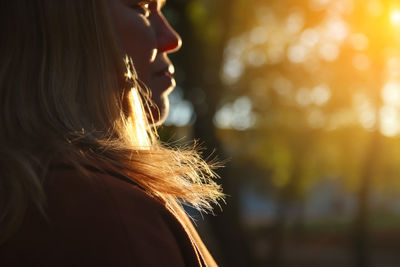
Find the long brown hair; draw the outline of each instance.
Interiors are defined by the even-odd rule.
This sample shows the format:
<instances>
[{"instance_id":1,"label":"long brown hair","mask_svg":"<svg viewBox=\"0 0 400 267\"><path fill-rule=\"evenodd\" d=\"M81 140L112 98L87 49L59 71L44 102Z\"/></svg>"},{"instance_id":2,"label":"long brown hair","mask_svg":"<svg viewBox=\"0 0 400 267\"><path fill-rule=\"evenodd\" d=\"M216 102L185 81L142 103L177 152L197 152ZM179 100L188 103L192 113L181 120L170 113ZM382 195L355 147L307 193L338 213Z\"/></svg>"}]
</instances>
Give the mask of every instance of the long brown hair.
<instances>
[{"instance_id":1,"label":"long brown hair","mask_svg":"<svg viewBox=\"0 0 400 267\"><path fill-rule=\"evenodd\" d=\"M174 149L161 145L148 121L145 110L148 105L145 93L139 90L131 61L122 52L111 23L107 0L15 0L0 2L0 34L3 39L0 43L0 234L0 243L17 230L28 206L31 202L45 215L45 195L42 185L50 164L56 160L73 165L86 174L83 164L89 164L97 168L117 172L129 177L146 190L150 194L165 201L167 205L176 201L186 202L201 210L211 209L210 203L218 201L223 195L219 187L211 178L215 177L208 164L192 149Z\"/></svg>"}]
</instances>

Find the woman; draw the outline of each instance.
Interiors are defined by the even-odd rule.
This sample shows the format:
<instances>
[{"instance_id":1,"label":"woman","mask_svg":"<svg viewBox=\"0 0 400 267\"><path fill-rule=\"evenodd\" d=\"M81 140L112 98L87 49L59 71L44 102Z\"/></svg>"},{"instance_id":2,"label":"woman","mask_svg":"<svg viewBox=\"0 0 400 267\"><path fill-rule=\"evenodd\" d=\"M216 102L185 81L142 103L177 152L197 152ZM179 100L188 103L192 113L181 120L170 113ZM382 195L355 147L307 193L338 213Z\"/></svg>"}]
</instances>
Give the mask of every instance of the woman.
<instances>
[{"instance_id":1,"label":"woman","mask_svg":"<svg viewBox=\"0 0 400 267\"><path fill-rule=\"evenodd\" d=\"M0 255L0 266L215 266L214 262L180 205L184 203L192 205L202 211L207 210L222 197L219 186L212 181L213 173L193 150L175 150L162 146L150 126L162 123L168 111L168 94L174 87L173 68L166 55L180 48L180 38L167 23L161 12L164 1L119 0L14 0L0 2L0 32L3 39L0 43ZM139 90L148 87L151 91Z\"/></svg>"}]
</instances>

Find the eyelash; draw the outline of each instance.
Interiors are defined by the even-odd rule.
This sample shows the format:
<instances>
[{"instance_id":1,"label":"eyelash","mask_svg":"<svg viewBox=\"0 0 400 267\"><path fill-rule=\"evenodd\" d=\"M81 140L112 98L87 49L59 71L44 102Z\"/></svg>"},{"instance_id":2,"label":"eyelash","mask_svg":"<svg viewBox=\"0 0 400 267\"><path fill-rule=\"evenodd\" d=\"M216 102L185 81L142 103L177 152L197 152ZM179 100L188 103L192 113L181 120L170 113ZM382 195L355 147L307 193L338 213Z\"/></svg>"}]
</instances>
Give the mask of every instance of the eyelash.
<instances>
[{"instance_id":1,"label":"eyelash","mask_svg":"<svg viewBox=\"0 0 400 267\"><path fill-rule=\"evenodd\" d=\"M145 17L148 18L150 16L151 12L149 8L149 1L142 1L137 4L132 6L132 8L136 10Z\"/></svg>"}]
</instances>

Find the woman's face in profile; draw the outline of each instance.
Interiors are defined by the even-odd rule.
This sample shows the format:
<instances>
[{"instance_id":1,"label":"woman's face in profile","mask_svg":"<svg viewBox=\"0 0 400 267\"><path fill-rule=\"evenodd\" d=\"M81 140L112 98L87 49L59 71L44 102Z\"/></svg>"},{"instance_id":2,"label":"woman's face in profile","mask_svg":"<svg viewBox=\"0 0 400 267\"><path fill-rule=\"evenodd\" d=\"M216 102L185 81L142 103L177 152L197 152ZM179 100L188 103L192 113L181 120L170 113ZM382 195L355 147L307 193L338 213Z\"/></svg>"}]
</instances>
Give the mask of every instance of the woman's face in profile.
<instances>
[{"instance_id":1,"label":"woman's face in profile","mask_svg":"<svg viewBox=\"0 0 400 267\"><path fill-rule=\"evenodd\" d=\"M175 81L173 77L174 72L174 68L167 55L178 50L181 45L181 40L179 36L168 23L162 14L161 9L166 2L162 0L152 0L148 1L138 0L109 0L113 22L118 36L125 51L132 58L139 78L152 91L152 99L159 109L160 114L154 110L153 116L156 123L162 123L168 113L169 106L168 95L175 86Z\"/></svg>"}]
</instances>

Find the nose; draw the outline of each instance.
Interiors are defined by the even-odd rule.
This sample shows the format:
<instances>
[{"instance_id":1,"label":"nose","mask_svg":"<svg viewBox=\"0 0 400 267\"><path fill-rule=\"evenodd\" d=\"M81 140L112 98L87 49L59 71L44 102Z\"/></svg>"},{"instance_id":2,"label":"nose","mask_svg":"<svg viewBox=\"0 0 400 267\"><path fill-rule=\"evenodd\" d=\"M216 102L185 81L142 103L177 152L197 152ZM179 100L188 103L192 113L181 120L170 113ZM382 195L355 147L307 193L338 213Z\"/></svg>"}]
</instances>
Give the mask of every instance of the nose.
<instances>
[{"instance_id":1,"label":"nose","mask_svg":"<svg viewBox=\"0 0 400 267\"><path fill-rule=\"evenodd\" d=\"M159 19L159 27L157 27L158 45L159 52L172 53L177 51L181 48L182 44L182 40L178 33L175 31L162 14L160 14Z\"/></svg>"}]
</instances>

